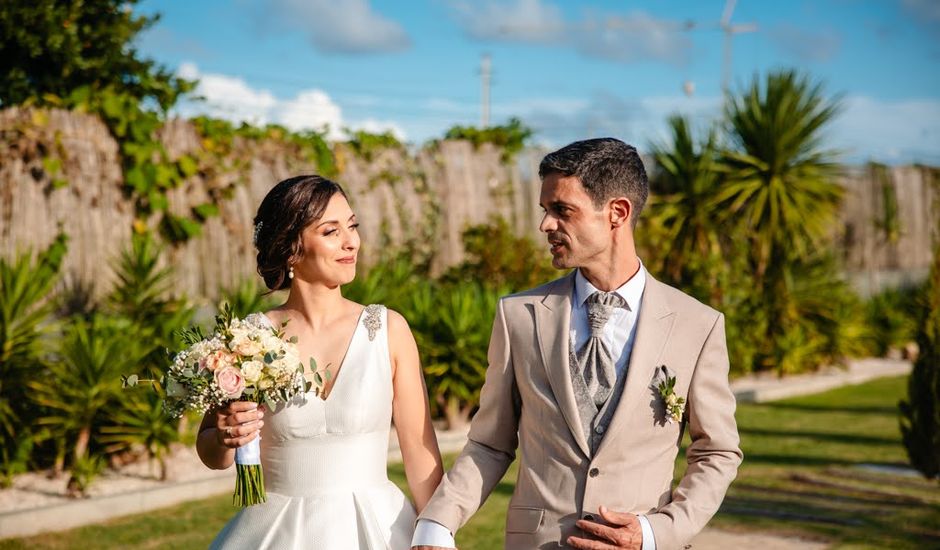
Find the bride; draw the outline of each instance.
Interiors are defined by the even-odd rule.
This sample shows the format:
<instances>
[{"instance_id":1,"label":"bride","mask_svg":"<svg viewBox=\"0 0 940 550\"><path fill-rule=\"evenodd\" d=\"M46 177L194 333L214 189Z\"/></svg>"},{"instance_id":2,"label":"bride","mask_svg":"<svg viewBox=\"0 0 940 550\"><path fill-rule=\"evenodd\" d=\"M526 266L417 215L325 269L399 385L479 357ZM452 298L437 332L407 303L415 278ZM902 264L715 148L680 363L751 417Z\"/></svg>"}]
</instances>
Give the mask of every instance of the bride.
<instances>
[{"instance_id":1,"label":"bride","mask_svg":"<svg viewBox=\"0 0 940 550\"><path fill-rule=\"evenodd\" d=\"M359 245L358 224L340 185L318 176L299 176L279 182L262 201L254 222L258 271L270 290L290 290L286 303L266 313L249 316L254 322L285 328L286 337L297 336L299 357L312 357L320 369L330 371L323 388L269 411L250 402L235 402L203 416L196 447L201 460L212 469L224 469L233 465L235 449L260 436L267 502L241 510L216 537L211 548L330 549L409 549L416 513L426 505L442 476L441 458L431 424L426 392L415 341L403 316L380 305L361 305L341 297L340 286L354 280ZM387 477L387 451L390 422L394 419L414 507Z\"/></svg>"}]
</instances>

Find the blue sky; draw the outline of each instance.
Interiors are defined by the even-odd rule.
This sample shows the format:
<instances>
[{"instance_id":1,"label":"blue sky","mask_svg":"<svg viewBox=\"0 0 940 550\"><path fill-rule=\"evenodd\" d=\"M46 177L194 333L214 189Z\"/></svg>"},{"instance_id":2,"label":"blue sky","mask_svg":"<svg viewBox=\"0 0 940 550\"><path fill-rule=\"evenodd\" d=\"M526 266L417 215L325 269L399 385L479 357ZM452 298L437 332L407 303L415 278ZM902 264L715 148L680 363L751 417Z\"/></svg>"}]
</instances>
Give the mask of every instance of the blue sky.
<instances>
[{"instance_id":1,"label":"blue sky","mask_svg":"<svg viewBox=\"0 0 940 550\"><path fill-rule=\"evenodd\" d=\"M177 110L182 116L203 112L237 121L275 122L294 128L331 127L331 136L341 138L343 128L390 129L414 144L442 135L451 125L481 123L481 55L492 58L491 121L498 124L515 115L536 130L535 142L553 146L596 135L612 135L643 147L663 137L666 116L682 111L704 126L720 113L724 34L719 25L727 0L667 0L578 2L570 0L417 0L413 1L369 0L142 0L138 11L163 15L161 21L139 38L139 50L185 76L200 78L202 102L184 102ZM800 68L822 82L830 95L841 95L845 111L829 131L829 145L844 151L845 161L918 162L940 165L940 2L933 0L795 0L784 2L741 0L735 5L730 24L748 31L732 35L731 87L738 90L755 76L777 68Z\"/></svg>"}]
</instances>

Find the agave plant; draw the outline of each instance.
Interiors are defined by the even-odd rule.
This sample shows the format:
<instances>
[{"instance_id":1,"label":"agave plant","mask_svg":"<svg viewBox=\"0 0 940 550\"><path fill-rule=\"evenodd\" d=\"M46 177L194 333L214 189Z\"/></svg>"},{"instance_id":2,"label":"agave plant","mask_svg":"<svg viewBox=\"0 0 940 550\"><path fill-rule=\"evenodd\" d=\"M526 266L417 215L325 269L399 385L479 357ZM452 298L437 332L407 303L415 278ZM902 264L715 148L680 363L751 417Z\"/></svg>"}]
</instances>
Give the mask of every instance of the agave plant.
<instances>
[{"instance_id":1,"label":"agave plant","mask_svg":"<svg viewBox=\"0 0 940 550\"><path fill-rule=\"evenodd\" d=\"M840 111L840 101L824 98L822 86L792 71L770 73L763 85L756 78L747 91L728 101L725 113L731 147L722 152L720 168L724 175L724 183L714 202L721 220L740 223L750 239L759 284L772 261L779 265L793 258L805 258L827 234L843 195L843 188L835 181L838 174L837 152L822 148L824 132Z\"/></svg>"},{"instance_id":2,"label":"agave plant","mask_svg":"<svg viewBox=\"0 0 940 550\"><path fill-rule=\"evenodd\" d=\"M871 297L867 304L867 311L868 323L873 332L873 352L879 356L885 356L891 348L901 348L913 341L916 333L917 321L910 313L917 310L917 298L921 288L915 287L897 289L887 289Z\"/></svg>"},{"instance_id":3,"label":"agave plant","mask_svg":"<svg viewBox=\"0 0 940 550\"><path fill-rule=\"evenodd\" d=\"M799 268L791 272L792 282L792 319L803 325L805 330L819 338L820 346L812 367L828 364L841 365L848 359L866 354L871 347L872 335L865 322L865 313L861 301L845 280L840 276L836 261L831 255L820 254L801 264Z\"/></svg>"},{"instance_id":4,"label":"agave plant","mask_svg":"<svg viewBox=\"0 0 940 550\"><path fill-rule=\"evenodd\" d=\"M451 429L461 428L468 423L471 412L478 402L479 392L483 383L487 366L487 348L498 297L497 292L474 283L466 283L459 285L447 285L432 289L428 284L414 290L410 306L403 312L412 324L424 364L424 370L430 396L442 413Z\"/></svg>"},{"instance_id":5,"label":"agave plant","mask_svg":"<svg viewBox=\"0 0 940 550\"><path fill-rule=\"evenodd\" d=\"M415 266L409 254L405 252L381 260L364 274L360 275L353 281L343 287L343 295L351 300L366 304L380 303L397 310L405 308L409 302L411 292L416 288L422 286L419 282L419 271Z\"/></svg>"},{"instance_id":6,"label":"agave plant","mask_svg":"<svg viewBox=\"0 0 940 550\"><path fill-rule=\"evenodd\" d=\"M190 324L195 311L186 299L171 297L173 271L171 267L160 267L162 248L149 234L133 236L129 247L122 252L115 263L114 270L118 281L107 299L108 310L112 313L130 320L134 326L134 331L150 343L150 352L141 362L139 371L155 375L166 368L168 360L166 350L179 348L176 333Z\"/></svg>"},{"instance_id":7,"label":"agave plant","mask_svg":"<svg viewBox=\"0 0 940 550\"><path fill-rule=\"evenodd\" d=\"M147 233L133 235L129 248L122 251L117 259L114 270L118 281L108 298L109 304L114 312L136 321L149 319L156 312L162 312L166 304L166 297L172 289L172 267L160 267L161 246Z\"/></svg>"},{"instance_id":8,"label":"agave plant","mask_svg":"<svg viewBox=\"0 0 940 550\"><path fill-rule=\"evenodd\" d=\"M26 389L26 382L38 377L40 371L37 367L41 352L41 338L51 324L47 322L54 305L47 297L58 279L59 271L67 249L67 238L61 233L46 249L38 254L34 260L29 252L20 254L11 261L0 258L0 450L6 470L14 473L24 467L30 453L23 450L23 441L33 439L29 434L34 424Z\"/></svg>"},{"instance_id":9,"label":"agave plant","mask_svg":"<svg viewBox=\"0 0 940 550\"><path fill-rule=\"evenodd\" d=\"M229 304L235 317L242 318L252 313L269 310L277 306L280 301L277 296L265 293L255 278L245 278L236 285L222 290L221 302Z\"/></svg>"},{"instance_id":10,"label":"agave plant","mask_svg":"<svg viewBox=\"0 0 940 550\"><path fill-rule=\"evenodd\" d=\"M37 424L48 428L53 437L72 449L73 464L86 458L92 441L111 408L117 407L121 391L121 374L139 371L139 365L153 348L153 343L135 332L133 323L123 318L95 315L91 319L73 318L66 324L57 346L41 376L28 382L32 398L44 411ZM69 485L74 485L79 482L74 475Z\"/></svg>"},{"instance_id":11,"label":"agave plant","mask_svg":"<svg viewBox=\"0 0 940 550\"><path fill-rule=\"evenodd\" d=\"M179 420L171 418L167 413L163 404L163 398L159 393L152 391L134 392L123 399L119 405L108 410L107 425L102 426L100 441L106 445L105 451L109 453L127 451L137 448L145 449L149 456L157 461L160 469L160 480L167 480L166 457L173 444L180 440Z\"/></svg>"},{"instance_id":12,"label":"agave plant","mask_svg":"<svg viewBox=\"0 0 940 550\"><path fill-rule=\"evenodd\" d=\"M67 488L68 495L73 498L78 498L86 495L88 489L91 484L100 474L106 466L103 457L96 455L78 457L74 460L71 471L72 475Z\"/></svg>"}]
</instances>

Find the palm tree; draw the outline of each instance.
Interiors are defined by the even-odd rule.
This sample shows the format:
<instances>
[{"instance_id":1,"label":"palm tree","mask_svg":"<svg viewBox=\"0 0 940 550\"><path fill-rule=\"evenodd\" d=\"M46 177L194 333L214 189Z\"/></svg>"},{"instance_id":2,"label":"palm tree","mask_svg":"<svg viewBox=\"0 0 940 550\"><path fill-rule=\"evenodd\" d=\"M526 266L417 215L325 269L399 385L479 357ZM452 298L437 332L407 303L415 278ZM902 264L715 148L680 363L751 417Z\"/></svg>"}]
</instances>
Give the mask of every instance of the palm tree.
<instances>
[{"instance_id":1,"label":"palm tree","mask_svg":"<svg viewBox=\"0 0 940 550\"><path fill-rule=\"evenodd\" d=\"M847 324L843 335L836 327L853 316L848 304L836 319L830 315L816 315L820 285L807 285L806 274L829 281L837 277L834 263L814 265L814 254L827 236L844 192L836 180L838 175L837 152L822 147L826 128L840 111L840 100L825 98L821 85L793 71L770 73L763 83L756 79L744 93L730 99L725 108L730 146L720 154L719 169L723 176L722 188L714 202L719 219L735 225L747 248L747 269L753 276L751 311L758 313L762 322L751 324L756 345L755 361L759 365L782 373L803 370L853 348L856 336Z\"/></svg>"},{"instance_id":2,"label":"palm tree","mask_svg":"<svg viewBox=\"0 0 940 550\"><path fill-rule=\"evenodd\" d=\"M731 148L721 153L721 169L725 176L723 187L715 202L722 219L742 224L750 238L756 276L760 284L772 262L782 263L789 259L804 258L827 233L843 194L843 189L834 181L838 173L837 152L822 148L823 132L841 110L839 100L824 98L822 86L793 71L770 73L763 85L756 79L744 93L730 99L725 108Z\"/></svg>"},{"instance_id":3,"label":"palm tree","mask_svg":"<svg viewBox=\"0 0 940 550\"><path fill-rule=\"evenodd\" d=\"M697 279L700 275L704 276L703 285L709 290L712 303L720 301L720 291L717 279L717 269L722 254L721 227L717 222L711 208L720 187L715 164L717 159L716 135L713 129L697 144L687 118L676 115L668 119L672 139L666 143L655 143L650 147L657 167L651 182L654 193L650 206L650 217L664 230L658 242L666 249L657 251L666 277L675 284L700 286L686 279Z\"/></svg>"}]
</instances>

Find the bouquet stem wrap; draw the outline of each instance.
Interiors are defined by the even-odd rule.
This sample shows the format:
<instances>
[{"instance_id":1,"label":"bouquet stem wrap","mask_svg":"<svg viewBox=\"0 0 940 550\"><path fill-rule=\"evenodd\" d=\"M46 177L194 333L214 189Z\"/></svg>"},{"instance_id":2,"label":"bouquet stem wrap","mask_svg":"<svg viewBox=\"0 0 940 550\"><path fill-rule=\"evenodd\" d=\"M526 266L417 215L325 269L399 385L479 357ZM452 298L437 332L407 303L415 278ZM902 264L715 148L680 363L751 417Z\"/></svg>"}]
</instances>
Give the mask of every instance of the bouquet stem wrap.
<instances>
[{"instance_id":1,"label":"bouquet stem wrap","mask_svg":"<svg viewBox=\"0 0 940 550\"><path fill-rule=\"evenodd\" d=\"M236 449L236 487L233 496L233 505L241 507L246 507L265 502L266 498L260 456L260 436L247 444Z\"/></svg>"}]
</instances>

